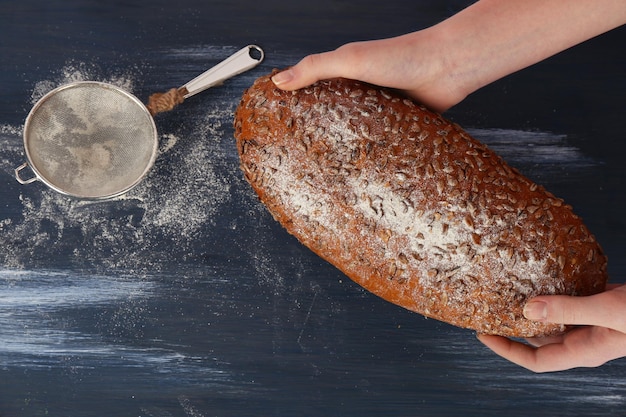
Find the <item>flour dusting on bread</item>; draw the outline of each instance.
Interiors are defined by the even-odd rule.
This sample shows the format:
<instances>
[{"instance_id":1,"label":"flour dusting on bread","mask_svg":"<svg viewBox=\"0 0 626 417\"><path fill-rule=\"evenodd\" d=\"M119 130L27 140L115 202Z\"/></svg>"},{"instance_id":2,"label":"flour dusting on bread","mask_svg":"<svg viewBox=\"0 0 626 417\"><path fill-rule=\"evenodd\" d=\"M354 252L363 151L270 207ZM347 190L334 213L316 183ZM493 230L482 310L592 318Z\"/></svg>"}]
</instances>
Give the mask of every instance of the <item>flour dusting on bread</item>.
<instances>
[{"instance_id":1,"label":"flour dusting on bread","mask_svg":"<svg viewBox=\"0 0 626 417\"><path fill-rule=\"evenodd\" d=\"M506 164L500 157L455 124L392 91L351 80L339 79L319 82L309 88L294 92L279 91L267 76L259 79L244 95L235 115L235 134L245 176L274 217L300 241L364 287L387 300L424 315L484 333L526 337L553 334L564 330L562 325L528 322L521 313L527 299L540 294L588 295L602 291L607 281L606 259L598 243L568 205Z\"/></svg>"}]
</instances>

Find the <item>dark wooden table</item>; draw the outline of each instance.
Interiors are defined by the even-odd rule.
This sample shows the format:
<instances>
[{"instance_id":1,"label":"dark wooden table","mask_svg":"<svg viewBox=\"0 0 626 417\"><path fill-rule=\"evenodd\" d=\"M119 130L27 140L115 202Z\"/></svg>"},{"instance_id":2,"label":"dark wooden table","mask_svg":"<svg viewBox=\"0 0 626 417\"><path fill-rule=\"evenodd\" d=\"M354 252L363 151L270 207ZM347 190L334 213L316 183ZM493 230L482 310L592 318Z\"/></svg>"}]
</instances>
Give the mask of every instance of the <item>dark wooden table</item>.
<instances>
[{"instance_id":1,"label":"dark wooden table","mask_svg":"<svg viewBox=\"0 0 626 417\"><path fill-rule=\"evenodd\" d=\"M105 2L82 0L58 2L24 0L19 2L0 1L0 376L0 416L435 416L622 415L626 406L626 361L618 360L599 368L536 376L499 358L482 346L471 333L410 313L368 294L286 234L266 211L243 180L232 135L232 115L242 92L258 75L292 64L306 54L331 49L349 41L387 37L430 26L462 8L467 1L327 1L303 2L199 1ZM612 281L624 281L626 168L624 163L625 31L623 27L482 89L446 114L499 151L510 163L573 205L606 249ZM155 166L141 185L115 201L93 203L68 199L38 183L22 186L13 179L13 169L26 160L20 130L33 103L53 87L75 80L101 80L121 85L145 100L150 94L180 85L249 43L263 46L267 59L257 68L187 101L174 111L157 116L161 149Z\"/></svg>"}]
</instances>

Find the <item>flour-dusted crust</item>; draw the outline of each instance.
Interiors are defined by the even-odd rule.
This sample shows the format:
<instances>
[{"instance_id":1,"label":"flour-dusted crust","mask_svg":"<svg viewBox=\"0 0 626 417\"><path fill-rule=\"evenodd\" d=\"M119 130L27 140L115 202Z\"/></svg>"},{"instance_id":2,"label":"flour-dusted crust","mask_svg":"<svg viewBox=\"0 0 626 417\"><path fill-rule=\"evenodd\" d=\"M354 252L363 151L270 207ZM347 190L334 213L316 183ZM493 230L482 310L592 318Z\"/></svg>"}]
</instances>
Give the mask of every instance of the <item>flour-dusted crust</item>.
<instances>
[{"instance_id":1,"label":"flour-dusted crust","mask_svg":"<svg viewBox=\"0 0 626 417\"><path fill-rule=\"evenodd\" d=\"M554 334L565 330L561 325L535 323L523 318L522 309L527 299L540 294L590 295L604 290L607 278L606 259L601 248L571 207L507 165L499 156L448 120L391 91L351 80L339 79L321 82L295 93L278 90L266 75L246 91L235 115L235 135L245 176L274 217L306 246L344 272L347 276L382 298L423 315L482 333L526 337Z\"/></svg>"}]
</instances>

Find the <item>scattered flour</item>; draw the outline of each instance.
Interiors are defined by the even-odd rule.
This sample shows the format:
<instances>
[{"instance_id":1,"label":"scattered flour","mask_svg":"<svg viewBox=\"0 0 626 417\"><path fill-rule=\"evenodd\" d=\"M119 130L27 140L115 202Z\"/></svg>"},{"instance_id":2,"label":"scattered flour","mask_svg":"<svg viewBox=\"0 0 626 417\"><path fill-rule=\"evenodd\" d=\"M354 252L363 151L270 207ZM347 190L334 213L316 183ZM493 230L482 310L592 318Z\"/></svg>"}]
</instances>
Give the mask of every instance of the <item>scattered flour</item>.
<instances>
[{"instance_id":1,"label":"scattered flour","mask_svg":"<svg viewBox=\"0 0 626 417\"><path fill-rule=\"evenodd\" d=\"M215 224L214 217L222 212L230 197L232 177L240 177L238 164L226 163L226 147L232 146L230 135L225 135L225 127L231 123L235 103L222 99L207 106L201 116L194 116L192 123L168 127L165 117L155 121L159 132L159 152L155 166L141 183L127 193L112 200L97 202L73 199L62 195L37 182L29 185L19 185L14 178L14 169L26 160L22 139L22 127L0 125L0 172L5 172L5 208L0 223L0 244L4 248L0 261L3 266L17 268L41 264L47 267L52 263L63 265L100 265L105 268L143 268L153 269L207 251L206 245L216 240L211 237ZM103 70L91 64L73 63L65 67L50 80L42 80L35 85L31 97L33 104L49 91L68 82L92 80L107 82L132 92L140 74L130 73L102 76Z\"/></svg>"},{"instance_id":2,"label":"scattered flour","mask_svg":"<svg viewBox=\"0 0 626 417\"><path fill-rule=\"evenodd\" d=\"M56 74L52 80L43 80L36 83L31 94L31 104L34 105L46 94L50 91L59 86L75 82L88 81L100 81L112 84L130 92L134 91L136 76L134 72L120 73L112 74L102 77L103 70L94 64L90 64L78 62L76 63L68 63Z\"/></svg>"},{"instance_id":3,"label":"scattered flour","mask_svg":"<svg viewBox=\"0 0 626 417\"><path fill-rule=\"evenodd\" d=\"M13 136L19 136L21 137L23 133L23 128L24 127L20 126L0 125L0 135L8 137Z\"/></svg>"}]
</instances>

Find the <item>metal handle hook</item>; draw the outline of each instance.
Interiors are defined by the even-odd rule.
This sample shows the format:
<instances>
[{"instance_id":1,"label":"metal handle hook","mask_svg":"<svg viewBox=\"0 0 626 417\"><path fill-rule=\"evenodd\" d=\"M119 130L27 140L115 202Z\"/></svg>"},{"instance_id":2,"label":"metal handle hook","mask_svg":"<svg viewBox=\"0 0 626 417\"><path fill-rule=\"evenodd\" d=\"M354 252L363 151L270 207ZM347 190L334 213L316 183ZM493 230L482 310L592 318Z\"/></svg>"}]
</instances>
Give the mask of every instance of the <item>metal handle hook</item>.
<instances>
[{"instance_id":1,"label":"metal handle hook","mask_svg":"<svg viewBox=\"0 0 626 417\"><path fill-rule=\"evenodd\" d=\"M201 74L183 86L186 90L185 98L188 98L213 86L220 84L227 79L246 71L258 65L264 59L264 52L259 46L253 45L248 45L220 63Z\"/></svg>"},{"instance_id":2,"label":"metal handle hook","mask_svg":"<svg viewBox=\"0 0 626 417\"><path fill-rule=\"evenodd\" d=\"M26 168L29 167L29 163L27 162L21 165L14 170L15 177L18 182L23 185L29 184L38 180L37 176L32 177L28 179L23 179L20 174L21 171Z\"/></svg>"}]
</instances>

